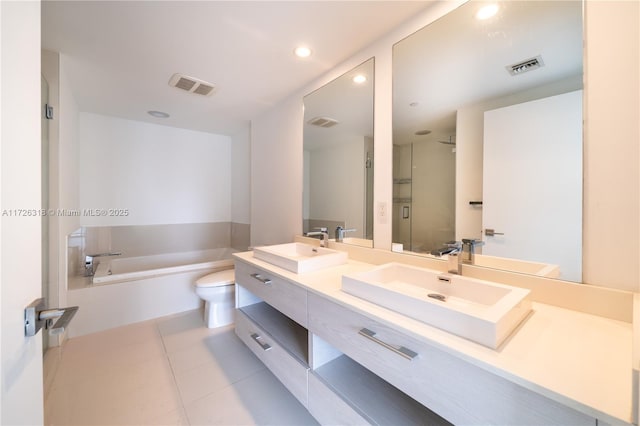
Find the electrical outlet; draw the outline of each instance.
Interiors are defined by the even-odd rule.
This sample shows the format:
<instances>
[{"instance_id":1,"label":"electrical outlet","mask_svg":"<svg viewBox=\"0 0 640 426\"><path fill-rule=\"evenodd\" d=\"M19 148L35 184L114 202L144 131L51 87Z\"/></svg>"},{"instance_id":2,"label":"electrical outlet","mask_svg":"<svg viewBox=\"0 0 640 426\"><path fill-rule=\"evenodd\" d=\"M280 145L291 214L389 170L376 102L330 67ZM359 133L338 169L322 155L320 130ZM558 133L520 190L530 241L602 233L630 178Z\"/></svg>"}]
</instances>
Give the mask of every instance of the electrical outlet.
<instances>
[{"instance_id":1,"label":"electrical outlet","mask_svg":"<svg viewBox=\"0 0 640 426\"><path fill-rule=\"evenodd\" d=\"M378 205L378 210L377 208L378 214L377 213L379 225L380 224L385 224L387 223L388 213L387 203L385 202L379 202Z\"/></svg>"}]
</instances>

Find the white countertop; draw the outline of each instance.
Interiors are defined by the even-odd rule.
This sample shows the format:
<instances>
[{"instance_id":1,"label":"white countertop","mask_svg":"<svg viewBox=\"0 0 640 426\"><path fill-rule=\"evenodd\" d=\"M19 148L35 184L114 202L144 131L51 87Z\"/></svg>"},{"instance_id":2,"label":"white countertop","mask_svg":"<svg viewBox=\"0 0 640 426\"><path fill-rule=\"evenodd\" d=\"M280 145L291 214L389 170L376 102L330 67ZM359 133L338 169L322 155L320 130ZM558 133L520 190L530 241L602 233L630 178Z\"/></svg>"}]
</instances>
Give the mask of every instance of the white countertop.
<instances>
[{"instance_id":1,"label":"white countertop","mask_svg":"<svg viewBox=\"0 0 640 426\"><path fill-rule=\"evenodd\" d=\"M633 330L632 324L540 303L533 302L533 312L509 338L496 351L412 319L341 291L341 275L365 271L376 266L371 264L350 260L347 264L304 274L296 274L254 258L252 251L233 255L238 259L270 271L275 275L296 283L309 290L375 319L477 366L558 402L611 424L632 424L632 352Z\"/></svg>"}]
</instances>

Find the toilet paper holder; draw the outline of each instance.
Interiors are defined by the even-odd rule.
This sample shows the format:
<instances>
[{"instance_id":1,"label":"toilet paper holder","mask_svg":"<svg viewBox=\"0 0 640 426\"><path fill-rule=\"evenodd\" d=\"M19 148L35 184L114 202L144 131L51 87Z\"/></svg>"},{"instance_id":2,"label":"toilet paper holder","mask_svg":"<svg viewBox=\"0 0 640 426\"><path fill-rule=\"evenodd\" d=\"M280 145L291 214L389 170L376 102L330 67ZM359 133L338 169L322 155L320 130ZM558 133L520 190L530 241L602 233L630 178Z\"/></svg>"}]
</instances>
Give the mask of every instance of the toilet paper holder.
<instances>
[{"instance_id":1,"label":"toilet paper holder","mask_svg":"<svg viewBox=\"0 0 640 426\"><path fill-rule=\"evenodd\" d=\"M55 335L63 333L78 310L78 306L63 308L46 308L46 301L43 297L35 300L25 308L25 337L35 336L42 327L49 330L50 334ZM57 317L57 321L54 321Z\"/></svg>"}]
</instances>

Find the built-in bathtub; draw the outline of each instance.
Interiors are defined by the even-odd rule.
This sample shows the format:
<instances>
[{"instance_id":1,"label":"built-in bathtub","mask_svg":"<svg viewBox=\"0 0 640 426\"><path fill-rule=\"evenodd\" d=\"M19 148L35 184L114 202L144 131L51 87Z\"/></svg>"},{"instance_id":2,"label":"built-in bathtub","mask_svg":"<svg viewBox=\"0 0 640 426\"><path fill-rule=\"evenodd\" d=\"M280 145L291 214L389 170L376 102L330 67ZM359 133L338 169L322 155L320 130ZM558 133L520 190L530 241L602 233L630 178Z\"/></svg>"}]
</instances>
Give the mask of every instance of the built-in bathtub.
<instances>
[{"instance_id":1,"label":"built-in bathtub","mask_svg":"<svg viewBox=\"0 0 640 426\"><path fill-rule=\"evenodd\" d=\"M135 257L114 257L109 260L100 262L97 267L92 281L93 285L116 283L137 280L171 274L202 270L228 268L233 266L231 255L235 250L227 248L216 249Z\"/></svg>"},{"instance_id":2,"label":"built-in bathtub","mask_svg":"<svg viewBox=\"0 0 640 426\"><path fill-rule=\"evenodd\" d=\"M67 305L80 307L70 326L68 337L73 337L199 308L203 303L195 293L193 285L198 278L213 272L234 267L231 254L236 251L229 248L134 257L117 257L102 260L97 266L94 278L78 278L71 281L67 295Z\"/></svg>"}]
</instances>

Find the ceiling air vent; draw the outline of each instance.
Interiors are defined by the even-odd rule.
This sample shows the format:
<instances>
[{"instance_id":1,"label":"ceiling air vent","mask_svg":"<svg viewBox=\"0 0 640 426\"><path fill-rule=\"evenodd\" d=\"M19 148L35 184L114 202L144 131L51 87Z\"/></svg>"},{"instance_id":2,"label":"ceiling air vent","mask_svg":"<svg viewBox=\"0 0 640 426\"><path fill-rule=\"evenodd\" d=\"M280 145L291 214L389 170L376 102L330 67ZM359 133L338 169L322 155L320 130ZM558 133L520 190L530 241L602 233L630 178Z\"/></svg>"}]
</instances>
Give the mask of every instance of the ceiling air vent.
<instances>
[{"instance_id":1,"label":"ceiling air vent","mask_svg":"<svg viewBox=\"0 0 640 426\"><path fill-rule=\"evenodd\" d=\"M213 84L207 82L196 78L176 73L171 78L169 81L169 85L186 91L192 93L207 96L212 94L215 88Z\"/></svg>"},{"instance_id":2,"label":"ceiling air vent","mask_svg":"<svg viewBox=\"0 0 640 426\"><path fill-rule=\"evenodd\" d=\"M329 128L334 126L339 123L337 120L327 117L316 117L311 119L306 123L313 125L325 128Z\"/></svg>"},{"instance_id":3,"label":"ceiling air vent","mask_svg":"<svg viewBox=\"0 0 640 426\"><path fill-rule=\"evenodd\" d=\"M544 63L540 55L535 57L512 65L507 66L506 68L511 75L514 76L522 74L526 72L534 70L544 66Z\"/></svg>"}]
</instances>

